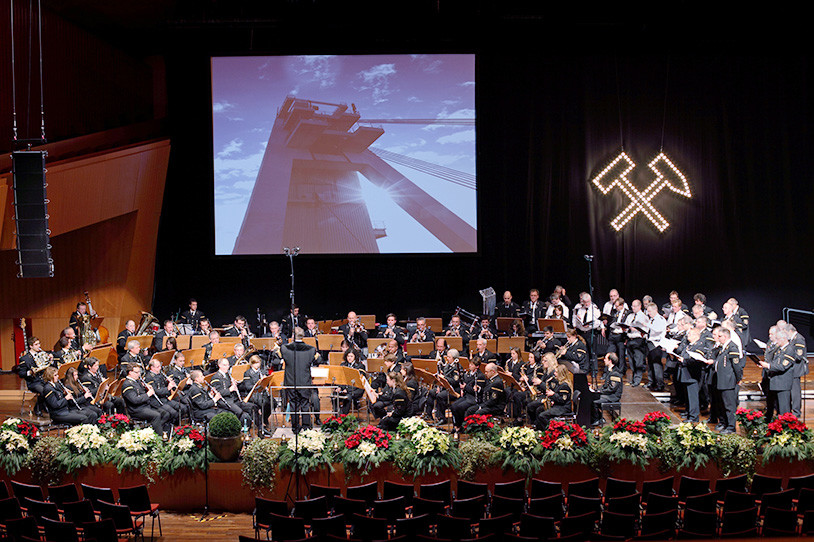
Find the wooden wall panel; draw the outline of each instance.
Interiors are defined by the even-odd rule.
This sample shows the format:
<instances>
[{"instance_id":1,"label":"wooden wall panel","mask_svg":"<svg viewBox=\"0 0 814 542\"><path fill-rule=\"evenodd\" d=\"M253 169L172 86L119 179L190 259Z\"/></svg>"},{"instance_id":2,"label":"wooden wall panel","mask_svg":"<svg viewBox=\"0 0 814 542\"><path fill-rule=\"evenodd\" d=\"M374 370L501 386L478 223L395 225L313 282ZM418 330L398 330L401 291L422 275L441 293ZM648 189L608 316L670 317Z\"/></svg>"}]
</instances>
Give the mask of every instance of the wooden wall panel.
<instances>
[{"instance_id":1,"label":"wooden wall panel","mask_svg":"<svg viewBox=\"0 0 814 542\"><path fill-rule=\"evenodd\" d=\"M140 310L150 310L152 302L156 242L170 147L167 140L47 165L47 174L52 252L55 264L55 277L48 279L17 279L13 234L13 219L10 206L5 206L2 250L0 256L0 357L4 370L14 365L11 335L14 319L24 316L32 319L33 332L49 347L54 344L85 288L89 291L95 308L105 319L103 324L115 337L126 318L138 319ZM0 183L11 181L7 175Z\"/></svg>"}]
</instances>

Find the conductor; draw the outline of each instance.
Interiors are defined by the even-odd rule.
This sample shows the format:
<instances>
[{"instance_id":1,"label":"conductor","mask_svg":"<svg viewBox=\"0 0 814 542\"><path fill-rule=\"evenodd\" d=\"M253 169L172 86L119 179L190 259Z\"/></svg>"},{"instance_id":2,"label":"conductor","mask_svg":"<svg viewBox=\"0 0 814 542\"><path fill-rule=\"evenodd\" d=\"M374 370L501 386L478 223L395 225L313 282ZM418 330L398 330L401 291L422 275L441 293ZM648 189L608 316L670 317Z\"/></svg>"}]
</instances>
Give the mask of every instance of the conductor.
<instances>
[{"instance_id":1,"label":"conductor","mask_svg":"<svg viewBox=\"0 0 814 542\"><path fill-rule=\"evenodd\" d=\"M300 416L302 412L302 427L311 428L311 422L310 415L304 412L310 408L310 398L312 393L311 364L317 355L316 348L303 343L304 332L302 328L296 327L293 334L294 342L281 345L281 354L285 363L284 384L289 405L292 411L291 416L292 428L295 433L300 431Z\"/></svg>"}]
</instances>

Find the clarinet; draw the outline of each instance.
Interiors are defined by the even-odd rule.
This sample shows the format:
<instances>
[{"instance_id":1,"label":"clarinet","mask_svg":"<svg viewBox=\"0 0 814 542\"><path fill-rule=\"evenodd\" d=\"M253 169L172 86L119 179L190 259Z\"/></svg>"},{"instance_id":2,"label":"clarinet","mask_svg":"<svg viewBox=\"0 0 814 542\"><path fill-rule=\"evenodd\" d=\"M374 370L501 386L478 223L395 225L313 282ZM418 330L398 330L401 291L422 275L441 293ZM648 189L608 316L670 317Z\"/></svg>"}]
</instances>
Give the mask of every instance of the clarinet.
<instances>
[{"instance_id":1,"label":"clarinet","mask_svg":"<svg viewBox=\"0 0 814 542\"><path fill-rule=\"evenodd\" d=\"M67 391L65 387L61 381L57 380L57 384L58 383L63 394L63 395L67 395ZM79 411L83 409L81 407L73 396L72 394L71 400Z\"/></svg>"},{"instance_id":2,"label":"clarinet","mask_svg":"<svg viewBox=\"0 0 814 542\"><path fill-rule=\"evenodd\" d=\"M141 378L139 379L142 384L147 390L152 389L152 386L148 383L146 381L143 377L139 377ZM155 394L153 395L161 406L165 405L164 404L163 401L159 398L157 394L153 393Z\"/></svg>"}]
</instances>

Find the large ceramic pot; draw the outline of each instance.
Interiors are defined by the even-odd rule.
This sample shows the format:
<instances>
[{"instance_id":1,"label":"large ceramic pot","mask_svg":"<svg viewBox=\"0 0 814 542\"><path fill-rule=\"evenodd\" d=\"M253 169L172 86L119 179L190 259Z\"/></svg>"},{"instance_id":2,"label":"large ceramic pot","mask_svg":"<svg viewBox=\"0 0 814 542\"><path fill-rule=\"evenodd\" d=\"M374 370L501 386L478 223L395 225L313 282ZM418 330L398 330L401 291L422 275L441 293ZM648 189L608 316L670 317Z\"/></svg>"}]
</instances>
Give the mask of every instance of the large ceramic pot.
<instances>
[{"instance_id":1,"label":"large ceramic pot","mask_svg":"<svg viewBox=\"0 0 814 542\"><path fill-rule=\"evenodd\" d=\"M243 445L243 440L241 436L220 438L221 437L214 437L210 435L208 438L209 445L212 452L221 462L235 462L238 458Z\"/></svg>"}]
</instances>

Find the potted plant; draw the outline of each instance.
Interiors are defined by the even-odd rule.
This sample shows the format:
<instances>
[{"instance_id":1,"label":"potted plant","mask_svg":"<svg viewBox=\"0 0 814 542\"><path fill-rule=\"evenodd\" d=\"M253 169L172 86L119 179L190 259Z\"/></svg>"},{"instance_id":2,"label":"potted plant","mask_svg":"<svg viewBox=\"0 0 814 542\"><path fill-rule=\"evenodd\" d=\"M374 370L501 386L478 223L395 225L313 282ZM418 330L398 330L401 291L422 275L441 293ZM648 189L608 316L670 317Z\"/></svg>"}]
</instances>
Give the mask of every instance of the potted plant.
<instances>
[{"instance_id":1,"label":"potted plant","mask_svg":"<svg viewBox=\"0 0 814 542\"><path fill-rule=\"evenodd\" d=\"M231 412L222 412L215 415L209 423L209 433L208 437L209 445L214 456L223 462L235 462L239 456L243 443L241 435L241 425L239 419Z\"/></svg>"}]
</instances>

